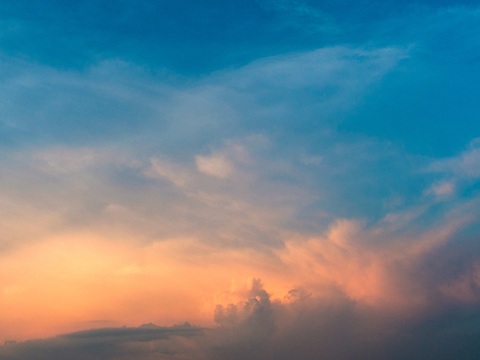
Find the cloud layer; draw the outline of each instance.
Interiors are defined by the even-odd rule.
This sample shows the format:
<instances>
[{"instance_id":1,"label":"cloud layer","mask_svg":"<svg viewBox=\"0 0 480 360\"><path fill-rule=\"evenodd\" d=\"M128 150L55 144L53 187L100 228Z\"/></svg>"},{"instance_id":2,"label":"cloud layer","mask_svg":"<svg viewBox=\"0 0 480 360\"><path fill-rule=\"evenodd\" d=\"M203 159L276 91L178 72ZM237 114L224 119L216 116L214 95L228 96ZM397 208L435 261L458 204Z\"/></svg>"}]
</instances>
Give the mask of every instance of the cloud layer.
<instances>
[{"instance_id":1,"label":"cloud layer","mask_svg":"<svg viewBox=\"0 0 480 360\"><path fill-rule=\"evenodd\" d=\"M0 5L0 23L5 25L0 52L0 326L0 358L10 360L65 358L74 359L354 359L478 358L480 289L479 200L480 163L478 110L479 7L469 2L388 2L236 1L208 6L184 0L170 4L144 0L133 3L88 2L67 7L47 0L42 7L20 1Z\"/></svg>"}]
</instances>

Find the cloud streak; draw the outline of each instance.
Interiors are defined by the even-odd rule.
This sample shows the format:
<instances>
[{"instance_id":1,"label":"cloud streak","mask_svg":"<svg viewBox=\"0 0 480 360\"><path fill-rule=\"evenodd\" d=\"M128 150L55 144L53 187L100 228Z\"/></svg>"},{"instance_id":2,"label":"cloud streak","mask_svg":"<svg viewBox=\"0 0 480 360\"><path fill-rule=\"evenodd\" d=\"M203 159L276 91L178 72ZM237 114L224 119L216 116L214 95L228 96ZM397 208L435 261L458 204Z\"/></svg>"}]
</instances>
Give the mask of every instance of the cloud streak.
<instances>
[{"instance_id":1,"label":"cloud streak","mask_svg":"<svg viewBox=\"0 0 480 360\"><path fill-rule=\"evenodd\" d=\"M0 330L0 358L20 360L60 358L83 359L310 359L373 359L476 358L480 301L479 192L479 154L476 97L475 62L478 57L477 8L455 4L373 4L251 1L205 7L184 1L164 5L142 0L134 7L109 4L109 23L93 24L103 10L95 10L83 34L72 35L70 46L89 53L75 65L64 58L62 66L35 53L18 59L16 50L6 45L0 49L0 152ZM18 5L0 5L0 21L11 15L7 37L17 36L18 47L36 20L19 11ZM39 14L50 14L52 20L44 35L62 27L66 8L46 2ZM77 8L79 15L92 8L87 2ZM125 22L134 26L120 38ZM187 63L168 66L170 61L181 58ZM85 24L70 11L72 23ZM60 44L66 39L60 34L51 44ZM107 37L109 45L94 51ZM128 22L139 14L144 21ZM152 56L140 55L149 48Z\"/></svg>"}]
</instances>

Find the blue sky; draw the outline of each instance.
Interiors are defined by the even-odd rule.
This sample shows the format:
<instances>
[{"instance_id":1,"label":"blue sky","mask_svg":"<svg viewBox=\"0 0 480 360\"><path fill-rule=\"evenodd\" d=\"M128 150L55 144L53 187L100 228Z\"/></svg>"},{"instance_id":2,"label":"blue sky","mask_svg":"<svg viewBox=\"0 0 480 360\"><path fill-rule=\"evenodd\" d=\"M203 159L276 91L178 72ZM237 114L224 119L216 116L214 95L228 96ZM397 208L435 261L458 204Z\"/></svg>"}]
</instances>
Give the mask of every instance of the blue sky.
<instances>
[{"instance_id":1,"label":"blue sky","mask_svg":"<svg viewBox=\"0 0 480 360\"><path fill-rule=\"evenodd\" d=\"M378 86L368 91L375 100L358 104L340 124L341 129L390 140L416 153L445 156L460 151L468 140L472 130L478 130L476 98L477 85L478 21L474 2L391 2L338 2L334 3L283 1L200 2L180 1L176 3L140 1L134 5L130 2L79 2L75 4L51 1L35 4L30 1L4 2L0 8L4 30L2 37L2 56L5 62L22 61L67 72L85 71L105 61L121 61L136 66L152 76L165 80L181 82L201 78L217 71L239 67L257 59L339 45L367 49L398 47L408 51L410 57L389 72ZM452 119L461 118L461 127Z\"/></svg>"},{"instance_id":2,"label":"blue sky","mask_svg":"<svg viewBox=\"0 0 480 360\"><path fill-rule=\"evenodd\" d=\"M480 166L480 8L477 1L213 1L22 1L3 1L0 7L0 192L0 260L6 265L0 272L0 316L6 319L0 341L19 340L18 345L0 348L7 359L29 360L33 354L76 350L80 359L89 350L70 340L86 337L81 344L102 343L104 359L139 357L180 353L189 359L230 359L247 350L251 359L279 358L283 351L304 351L304 358L348 358L362 353L380 359L402 347L396 358L424 358L438 341L446 345L438 356L461 358L459 342L475 356L480 302L479 194ZM139 324L159 323L145 341L155 347L144 347L120 337L112 343L103 336L124 325L141 339L145 334ZM184 339L171 324L189 322L206 337ZM346 351L338 354L327 338L312 337L312 333L332 333L333 343L344 343ZM370 347L358 332L380 340ZM397 340L416 333L418 342ZM302 342L290 328L306 336Z\"/></svg>"}]
</instances>

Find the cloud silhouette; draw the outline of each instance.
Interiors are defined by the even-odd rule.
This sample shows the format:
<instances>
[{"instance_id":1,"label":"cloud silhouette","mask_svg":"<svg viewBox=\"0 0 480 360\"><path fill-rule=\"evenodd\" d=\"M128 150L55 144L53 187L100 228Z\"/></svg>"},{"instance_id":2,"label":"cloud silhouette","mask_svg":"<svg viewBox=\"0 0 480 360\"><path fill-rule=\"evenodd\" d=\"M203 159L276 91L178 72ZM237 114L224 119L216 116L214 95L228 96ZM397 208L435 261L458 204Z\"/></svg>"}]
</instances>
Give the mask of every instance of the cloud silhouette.
<instances>
[{"instance_id":1,"label":"cloud silhouette","mask_svg":"<svg viewBox=\"0 0 480 360\"><path fill-rule=\"evenodd\" d=\"M192 360L223 359L228 360L241 359L264 360L271 359L288 360L299 357L306 359L353 359L357 358L382 359L423 359L430 356L440 359L460 358L465 359L475 359L480 353L476 342L479 329L480 307L476 306L462 312L442 311L427 317L406 319L393 312L383 312L355 301L337 289L332 289L327 296L310 296L300 289L292 289L284 300L273 300L259 279L253 279L249 289L244 291L245 299L234 304L219 304L215 310L215 320L218 326L211 328L194 327L187 323L166 327L148 324L137 327L101 328L60 335L53 338L15 343L9 342L0 348L0 354L4 360L44 360L54 358L83 359L137 359L141 360L160 359L177 359Z\"/></svg>"}]
</instances>

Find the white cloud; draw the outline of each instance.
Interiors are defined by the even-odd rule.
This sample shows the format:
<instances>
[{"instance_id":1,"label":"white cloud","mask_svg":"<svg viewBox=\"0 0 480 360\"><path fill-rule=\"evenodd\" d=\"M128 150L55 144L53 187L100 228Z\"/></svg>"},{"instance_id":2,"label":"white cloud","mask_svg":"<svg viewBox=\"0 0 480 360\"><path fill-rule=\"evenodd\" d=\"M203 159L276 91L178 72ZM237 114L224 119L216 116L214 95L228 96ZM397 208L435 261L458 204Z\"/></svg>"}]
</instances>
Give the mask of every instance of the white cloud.
<instances>
[{"instance_id":1,"label":"white cloud","mask_svg":"<svg viewBox=\"0 0 480 360\"><path fill-rule=\"evenodd\" d=\"M150 167L145 170L145 175L158 178L165 179L170 182L176 186L181 188L186 186L189 182L191 176L186 168L182 166L171 161L165 157L154 157L150 159Z\"/></svg>"},{"instance_id":2,"label":"white cloud","mask_svg":"<svg viewBox=\"0 0 480 360\"><path fill-rule=\"evenodd\" d=\"M94 169L107 168L113 166L137 168L141 163L136 160L126 151L117 147L99 147L95 146L89 147L80 147L63 145L59 146L48 147L23 154L26 159L30 158L34 166L47 173L58 176L90 171Z\"/></svg>"},{"instance_id":3,"label":"white cloud","mask_svg":"<svg viewBox=\"0 0 480 360\"><path fill-rule=\"evenodd\" d=\"M217 153L212 153L214 154L204 156L200 155L196 155L195 158L196 165L198 170L204 174L222 179L226 179L232 175L234 171L234 167L230 160L223 154Z\"/></svg>"},{"instance_id":4,"label":"white cloud","mask_svg":"<svg viewBox=\"0 0 480 360\"><path fill-rule=\"evenodd\" d=\"M454 194L455 192L456 186L455 182L451 181L444 181L437 183L433 184L430 188L427 189L425 193L434 195L438 200L443 200L451 198Z\"/></svg>"},{"instance_id":5,"label":"white cloud","mask_svg":"<svg viewBox=\"0 0 480 360\"><path fill-rule=\"evenodd\" d=\"M462 179L471 178L475 179L480 177L480 138L476 138L469 143L468 149L456 156L435 161L431 164L428 170L432 172L447 173L458 179Z\"/></svg>"}]
</instances>

